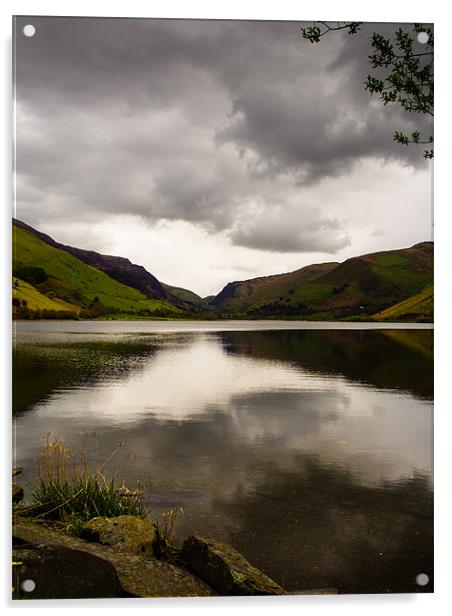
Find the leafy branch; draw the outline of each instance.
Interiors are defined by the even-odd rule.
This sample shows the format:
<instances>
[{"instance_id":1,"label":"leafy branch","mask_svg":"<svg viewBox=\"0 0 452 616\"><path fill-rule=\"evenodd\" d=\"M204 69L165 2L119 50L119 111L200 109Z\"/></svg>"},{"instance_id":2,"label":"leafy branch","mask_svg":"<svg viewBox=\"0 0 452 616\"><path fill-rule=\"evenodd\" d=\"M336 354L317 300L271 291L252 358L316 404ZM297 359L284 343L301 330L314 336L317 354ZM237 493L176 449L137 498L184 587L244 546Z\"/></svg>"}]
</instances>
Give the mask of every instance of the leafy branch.
<instances>
[{"instance_id":1,"label":"leafy branch","mask_svg":"<svg viewBox=\"0 0 452 616\"><path fill-rule=\"evenodd\" d=\"M408 112L434 115L434 86L433 55L434 39L432 29L415 22L410 33L399 27L391 39L379 33L374 32L371 39L372 53L367 57L373 69L388 69L385 78L369 74L364 84L365 88L371 95L377 94L384 104L397 103ZM345 30L350 35L356 34L361 28L363 22L317 22L312 25L301 29L304 38L313 43L318 43L322 37L333 31ZM404 145L413 144L433 144L433 136L422 137L417 130L408 135L396 130L393 137L395 141ZM414 45L415 40L413 36L423 32L427 38L424 52L417 52ZM423 154L424 158L433 158L433 149L426 149Z\"/></svg>"},{"instance_id":2,"label":"leafy branch","mask_svg":"<svg viewBox=\"0 0 452 616\"><path fill-rule=\"evenodd\" d=\"M336 22L335 26L330 25L328 22L318 22L320 26L315 24L301 29L304 37L312 43L318 43L322 37L332 31L348 30L348 34L356 34L360 29L363 22L352 22L346 23Z\"/></svg>"}]
</instances>

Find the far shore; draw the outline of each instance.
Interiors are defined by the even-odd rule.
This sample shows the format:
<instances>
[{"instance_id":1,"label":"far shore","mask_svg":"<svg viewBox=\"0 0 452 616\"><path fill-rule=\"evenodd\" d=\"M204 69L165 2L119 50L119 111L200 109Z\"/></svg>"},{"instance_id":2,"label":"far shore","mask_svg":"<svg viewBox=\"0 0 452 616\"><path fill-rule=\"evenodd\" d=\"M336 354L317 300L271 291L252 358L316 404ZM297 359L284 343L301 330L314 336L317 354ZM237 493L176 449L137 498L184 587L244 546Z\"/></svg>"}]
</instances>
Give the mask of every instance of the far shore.
<instances>
[{"instance_id":1,"label":"far shore","mask_svg":"<svg viewBox=\"0 0 452 616\"><path fill-rule=\"evenodd\" d=\"M101 323L105 324L116 323L154 323L160 325L177 326L176 330L181 331L185 326L188 330L193 331L200 327L209 330L232 330L236 329L265 330L317 329L319 330L338 329L351 330L355 329L360 330L408 329L427 330L435 329L433 322L371 321L322 321L276 320L269 319L261 320L231 319L206 319L202 320L149 318L139 319L109 319L81 319L77 320L59 319L14 319L12 323L28 323L32 324L43 323L74 324ZM163 331L168 328L162 327L158 329Z\"/></svg>"}]
</instances>

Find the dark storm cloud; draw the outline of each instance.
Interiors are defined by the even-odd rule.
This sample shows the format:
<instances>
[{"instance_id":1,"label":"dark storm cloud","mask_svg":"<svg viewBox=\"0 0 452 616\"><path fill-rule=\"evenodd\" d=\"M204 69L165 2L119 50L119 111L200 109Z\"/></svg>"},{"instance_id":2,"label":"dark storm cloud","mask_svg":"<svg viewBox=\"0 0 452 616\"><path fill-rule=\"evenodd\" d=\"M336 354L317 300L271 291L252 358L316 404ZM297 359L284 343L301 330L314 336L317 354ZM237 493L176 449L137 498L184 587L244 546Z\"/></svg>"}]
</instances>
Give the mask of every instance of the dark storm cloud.
<instances>
[{"instance_id":1,"label":"dark storm cloud","mask_svg":"<svg viewBox=\"0 0 452 616\"><path fill-rule=\"evenodd\" d=\"M347 171L357 159L365 157L380 157L386 159L398 159L415 166L423 166L424 162L416 148L403 149L391 139L395 130L412 131L420 126L428 136L432 130L432 122L415 114L409 115L397 105L384 107L374 94L373 100L364 89L364 83L369 73L375 74L368 61L368 56L371 51L371 34L375 29L390 37L398 25L363 25L360 35L351 36L341 33L330 33L330 44L335 38L335 49L323 49L326 39L316 46L297 39L298 52L303 64L298 74L289 76L284 70L277 71L267 82L248 85L237 90L233 99L232 121L218 135L219 142L232 142L244 151L248 150L256 154L254 169L258 173L287 173L289 168L300 182L316 180L330 175L335 176ZM312 56L307 64L307 53L316 56L317 65L312 66Z\"/></svg>"},{"instance_id":2,"label":"dark storm cloud","mask_svg":"<svg viewBox=\"0 0 452 616\"><path fill-rule=\"evenodd\" d=\"M352 38L334 34L315 47L302 39L299 23L231 22L45 18L18 18L16 47L17 121L17 214L32 224L51 219L70 220L74 217L99 220L110 214L133 213L150 220L185 220L215 231L226 231L235 244L276 251L337 251L351 242L344 222L328 215L328 203L310 203L303 195L303 187L327 177L344 175L362 158L395 159L411 165L423 165L418 151L391 142L394 129L413 130L412 118L396 109L385 109L363 91L369 31ZM36 26L36 36L28 40L20 33L23 26L30 21Z\"/></svg>"}]
</instances>

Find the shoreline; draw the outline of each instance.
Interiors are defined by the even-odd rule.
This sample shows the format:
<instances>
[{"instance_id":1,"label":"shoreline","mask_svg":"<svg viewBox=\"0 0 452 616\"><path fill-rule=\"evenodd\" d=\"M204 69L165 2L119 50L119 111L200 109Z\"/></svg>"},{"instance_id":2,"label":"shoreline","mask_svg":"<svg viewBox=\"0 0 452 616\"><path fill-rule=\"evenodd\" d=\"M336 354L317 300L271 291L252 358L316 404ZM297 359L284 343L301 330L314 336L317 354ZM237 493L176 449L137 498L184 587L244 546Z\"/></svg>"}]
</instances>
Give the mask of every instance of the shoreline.
<instances>
[{"instance_id":1,"label":"shoreline","mask_svg":"<svg viewBox=\"0 0 452 616\"><path fill-rule=\"evenodd\" d=\"M165 319L88 319L83 320L49 319L14 319L12 322L13 328L15 323L27 324L48 323L54 323L60 325L67 322L69 327L75 323L82 324L99 324L103 325L117 323L132 324L144 324L155 325L157 332L173 331L257 331L300 330L388 330L434 330L434 322L428 322L362 321L306 321L266 319L262 320L231 319L211 320Z\"/></svg>"}]
</instances>

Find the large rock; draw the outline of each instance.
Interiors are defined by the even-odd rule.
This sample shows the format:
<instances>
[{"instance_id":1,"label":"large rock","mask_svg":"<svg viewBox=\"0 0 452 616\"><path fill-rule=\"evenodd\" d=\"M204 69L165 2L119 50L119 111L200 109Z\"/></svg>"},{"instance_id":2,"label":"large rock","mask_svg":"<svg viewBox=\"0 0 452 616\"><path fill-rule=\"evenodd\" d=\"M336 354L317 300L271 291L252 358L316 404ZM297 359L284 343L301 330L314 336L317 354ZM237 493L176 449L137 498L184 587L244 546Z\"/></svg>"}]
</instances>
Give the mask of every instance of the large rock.
<instances>
[{"instance_id":1,"label":"large rock","mask_svg":"<svg viewBox=\"0 0 452 616\"><path fill-rule=\"evenodd\" d=\"M199 596L211 596L217 594L206 583L190 573L180 568L154 558L144 557L108 546L85 541L48 528L41 524L23 521L13 526L13 541L15 545L28 544L38 545L43 544L63 546L82 551L108 561L113 565L116 571L124 596L135 597L176 597ZM77 575L79 571L75 571L73 575Z\"/></svg>"},{"instance_id":2,"label":"large rock","mask_svg":"<svg viewBox=\"0 0 452 616\"><path fill-rule=\"evenodd\" d=\"M81 537L88 541L100 543L104 545L113 546L118 549L137 554L143 554L147 556L153 556L153 543L156 538L156 532L153 523L149 520L144 520L131 515L124 515L111 518L101 517L93 518L82 527L81 533Z\"/></svg>"},{"instance_id":3,"label":"large rock","mask_svg":"<svg viewBox=\"0 0 452 616\"><path fill-rule=\"evenodd\" d=\"M286 594L285 590L261 571L251 565L240 553L230 546L208 539L192 535L183 543L182 557L192 571L216 590L220 595L279 595Z\"/></svg>"},{"instance_id":4,"label":"large rock","mask_svg":"<svg viewBox=\"0 0 452 616\"><path fill-rule=\"evenodd\" d=\"M15 564L13 570L13 598L39 599L80 598L107 598L124 596L114 566L106 560L80 550L76 550L60 545L41 545L16 547L13 551L13 560ZM32 580L36 587L30 592L25 592L22 587L22 583L26 580Z\"/></svg>"}]
</instances>

